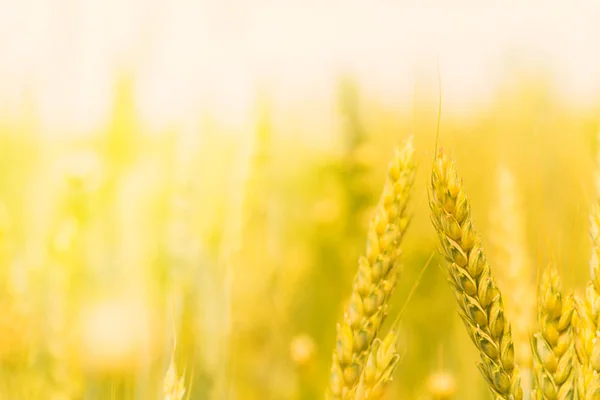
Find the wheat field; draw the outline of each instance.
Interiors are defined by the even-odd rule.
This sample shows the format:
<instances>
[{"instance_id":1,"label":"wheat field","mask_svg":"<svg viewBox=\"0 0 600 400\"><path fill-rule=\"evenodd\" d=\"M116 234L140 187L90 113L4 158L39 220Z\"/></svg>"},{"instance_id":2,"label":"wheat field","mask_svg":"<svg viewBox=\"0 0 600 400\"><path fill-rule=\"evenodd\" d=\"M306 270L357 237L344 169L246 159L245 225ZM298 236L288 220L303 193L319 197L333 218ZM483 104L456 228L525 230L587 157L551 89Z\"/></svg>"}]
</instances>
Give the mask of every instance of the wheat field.
<instances>
[{"instance_id":1,"label":"wheat field","mask_svg":"<svg viewBox=\"0 0 600 400\"><path fill-rule=\"evenodd\" d=\"M369 399L464 400L600 399L600 59L593 39L600 36L593 13L569 6L544 12L509 6L477 10L462 6L429 10L392 4L317 4L290 5L193 2L69 2L37 0L15 6L0 18L0 25L23 35L1 39L0 86L0 400L41 399L365 400Z\"/></svg>"}]
</instances>

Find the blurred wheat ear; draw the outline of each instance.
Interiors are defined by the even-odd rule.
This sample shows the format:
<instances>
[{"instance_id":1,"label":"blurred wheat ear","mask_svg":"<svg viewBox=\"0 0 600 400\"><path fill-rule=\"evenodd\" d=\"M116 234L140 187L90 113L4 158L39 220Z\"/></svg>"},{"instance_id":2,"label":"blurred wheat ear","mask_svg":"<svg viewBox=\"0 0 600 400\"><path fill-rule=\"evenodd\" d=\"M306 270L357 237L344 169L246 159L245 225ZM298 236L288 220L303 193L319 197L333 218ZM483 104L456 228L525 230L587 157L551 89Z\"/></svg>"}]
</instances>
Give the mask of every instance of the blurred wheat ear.
<instances>
[{"instance_id":1,"label":"blurred wheat ear","mask_svg":"<svg viewBox=\"0 0 600 400\"><path fill-rule=\"evenodd\" d=\"M175 344L172 350L171 360L168 368L165 375L163 383L163 388L164 400L182 400L185 393L186 392L184 378L179 376L176 368L175 361Z\"/></svg>"},{"instance_id":2,"label":"blurred wheat ear","mask_svg":"<svg viewBox=\"0 0 600 400\"><path fill-rule=\"evenodd\" d=\"M453 399L456 393L456 388L455 377L451 373L446 371L441 370L431 374L428 379L428 392L430 396L431 400L449 400Z\"/></svg>"},{"instance_id":3,"label":"blurred wheat ear","mask_svg":"<svg viewBox=\"0 0 600 400\"><path fill-rule=\"evenodd\" d=\"M432 222L438 233L441 245L441 252L448 262L449 280L459 306L460 315L470 336L480 353L481 358L479 368L496 399L522 400L523 392L520 385L520 374L514 360L514 349L510 326L506 318L500 290L491 274L491 270L484 254L479 236L472 224L469 204L464 190L462 181L457 174L455 163L439 150L434 161L429 196Z\"/></svg>"},{"instance_id":4,"label":"blurred wheat ear","mask_svg":"<svg viewBox=\"0 0 600 400\"><path fill-rule=\"evenodd\" d=\"M507 316L513 322L512 331L515 349L515 362L520 368L524 393L527 398L532 389L532 357L529 337L535 323L535 297L536 289L532 265L527 253L523 209L516 180L511 170L506 165L500 164L497 170L497 192L495 204L491 211L491 225L490 234L493 245L492 259L494 264L503 267L497 271L499 285L505 295L505 304Z\"/></svg>"},{"instance_id":5,"label":"blurred wheat ear","mask_svg":"<svg viewBox=\"0 0 600 400\"><path fill-rule=\"evenodd\" d=\"M343 320L338 324L336 346L334 352L328 394L328 399L375 399L380 397L398 362L395 345L397 336L393 330L382 342L377 338L378 332L387 313L387 301L397 282L399 271L400 244L408 226L407 206L414 180L415 170L414 150L411 137L396 154L390 164L384 189L368 229L366 253L359 261L358 271L354 279L353 288L349 302L344 309Z\"/></svg>"},{"instance_id":6,"label":"blurred wheat ear","mask_svg":"<svg viewBox=\"0 0 600 400\"><path fill-rule=\"evenodd\" d=\"M536 381L533 397L535 399L575 399L575 384L576 362L574 337L572 319L574 312L574 301L572 295L563 296L561 292L561 284L559 275L554 267L548 267L544 272L540 282L538 304L538 315L539 331L532 336L532 347L534 358L534 366Z\"/></svg>"}]
</instances>

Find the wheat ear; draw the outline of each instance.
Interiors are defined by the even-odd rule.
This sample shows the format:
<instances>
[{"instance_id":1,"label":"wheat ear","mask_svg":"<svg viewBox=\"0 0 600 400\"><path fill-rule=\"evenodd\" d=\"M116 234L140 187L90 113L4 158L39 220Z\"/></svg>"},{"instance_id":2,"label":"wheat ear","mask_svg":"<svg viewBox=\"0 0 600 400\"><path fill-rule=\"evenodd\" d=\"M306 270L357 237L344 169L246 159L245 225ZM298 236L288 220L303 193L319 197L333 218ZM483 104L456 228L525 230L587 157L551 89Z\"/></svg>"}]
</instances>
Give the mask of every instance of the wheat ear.
<instances>
[{"instance_id":1,"label":"wheat ear","mask_svg":"<svg viewBox=\"0 0 600 400\"><path fill-rule=\"evenodd\" d=\"M530 333L533 329L535 318L535 290L534 276L525 246L525 231L523 211L517 186L514 177L509 168L504 165L499 165L497 172L497 191L496 206L492 211L491 221L494 256L493 258L495 265L501 265L498 276L498 283L504 294L505 304L507 315L512 322L512 333L515 350L515 362L520 368L525 397L531 393L532 373L532 359L530 343Z\"/></svg>"},{"instance_id":2,"label":"wheat ear","mask_svg":"<svg viewBox=\"0 0 600 400\"><path fill-rule=\"evenodd\" d=\"M576 313L573 317L573 324L575 331L575 345L578 362L577 377L577 391L580 400L590 400L600 398L600 336L598 330L598 312L600 296L593 284L588 284L586 290L585 299L576 298Z\"/></svg>"},{"instance_id":3,"label":"wheat ear","mask_svg":"<svg viewBox=\"0 0 600 400\"><path fill-rule=\"evenodd\" d=\"M574 312L574 301L572 295L563 296L561 292L561 284L559 275L554 267L547 267L542 275L539 287L538 308L538 317L539 331L533 335L531 340L534 359L534 368L536 380L536 386L532 398L540 400L573 399L575 395L575 379L576 361L574 337L572 319Z\"/></svg>"},{"instance_id":4,"label":"wheat ear","mask_svg":"<svg viewBox=\"0 0 600 400\"><path fill-rule=\"evenodd\" d=\"M400 268L398 261L400 250L399 246L409 222L406 210L415 175L414 149L410 138L402 149L396 153L390 164L384 189L368 229L366 255L360 258L358 271L354 279L352 295L344 310L342 322L338 324L336 346L333 357L328 397L332 399L340 399L351 398L353 391L358 384L366 361L380 327L386 314L386 303L395 286Z\"/></svg>"},{"instance_id":5,"label":"wheat ear","mask_svg":"<svg viewBox=\"0 0 600 400\"><path fill-rule=\"evenodd\" d=\"M600 204L595 204L592 211L590 220L591 224L592 253L590 261L590 269L593 277L587 286L584 300L576 299L576 314L574 321L576 336L576 349L579 362L578 387L579 399L584 400L600 398Z\"/></svg>"},{"instance_id":6,"label":"wheat ear","mask_svg":"<svg viewBox=\"0 0 600 400\"><path fill-rule=\"evenodd\" d=\"M463 184L457 173L455 163L439 150L435 159L431 178L430 197L430 205L433 225L437 230L441 245L441 252L448 262L449 281L452 287L459 306L459 313L471 338L478 349L481 357L479 368L496 399L521 400L523 396L518 369L514 361L514 349L510 326L505 316L501 294L494 279L483 251L478 233L474 229L470 214L470 206L463 188Z\"/></svg>"}]
</instances>

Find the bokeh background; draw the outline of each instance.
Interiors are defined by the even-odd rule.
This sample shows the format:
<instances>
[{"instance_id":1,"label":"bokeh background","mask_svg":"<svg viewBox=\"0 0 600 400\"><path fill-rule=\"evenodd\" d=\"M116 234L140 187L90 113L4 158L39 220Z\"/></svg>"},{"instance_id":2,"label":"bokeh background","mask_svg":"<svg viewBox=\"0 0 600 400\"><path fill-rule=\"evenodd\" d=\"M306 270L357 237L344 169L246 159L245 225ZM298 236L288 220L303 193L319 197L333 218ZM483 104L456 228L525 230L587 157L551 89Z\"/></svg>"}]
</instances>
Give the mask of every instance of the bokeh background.
<instances>
[{"instance_id":1,"label":"bokeh background","mask_svg":"<svg viewBox=\"0 0 600 400\"><path fill-rule=\"evenodd\" d=\"M402 358L387 398L429 399L440 371L453 381L455 399L491 398L475 365L478 357L461 324L438 256L417 279L438 244L429 220L426 189L434 150L441 94L440 145L456 159L471 200L474 220L494 261L494 218L499 206L498 165L506 165L515 177L524 229L522 248L533 275L549 261L558 264L566 286L580 292L588 278L589 241L587 216L596 196L594 181L600 112L600 9L590 1L558 6L545 2L493 5L465 1L420 5L397 1L167 1L27 0L0 4L0 399L163 399L163 379L172 355L191 399L320 399L327 387L336 326L364 245L368 222L381 190L392 149L413 134L419 167L411 208L415 214L404 244L404 270L389 310L394 317L402 308L400 351ZM492 265L494 273L502 274L502 265Z\"/></svg>"}]
</instances>

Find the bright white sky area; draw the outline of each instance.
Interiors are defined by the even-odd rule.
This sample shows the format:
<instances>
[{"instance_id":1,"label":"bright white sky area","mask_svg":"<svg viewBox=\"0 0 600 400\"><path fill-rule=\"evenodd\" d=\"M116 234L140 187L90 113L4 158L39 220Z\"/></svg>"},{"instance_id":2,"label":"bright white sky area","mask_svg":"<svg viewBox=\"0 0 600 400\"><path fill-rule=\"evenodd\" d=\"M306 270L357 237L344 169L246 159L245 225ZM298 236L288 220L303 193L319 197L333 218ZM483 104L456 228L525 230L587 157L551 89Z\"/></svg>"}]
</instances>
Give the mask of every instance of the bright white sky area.
<instances>
[{"instance_id":1,"label":"bright white sky area","mask_svg":"<svg viewBox=\"0 0 600 400\"><path fill-rule=\"evenodd\" d=\"M436 7L416 7L401 1L293 1L89 0L0 0L0 112L5 115L17 114L25 99L34 99L45 131L85 133L105 122L111 106L115 80L119 71L130 71L135 78L135 93L139 116L150 128L158 130L190 118L203 108L234 121L244 122L254 108L258 90L265 89L280 108L330 103L335 96L336 83L341 74L355 76L365 94L391 104L412 101L416 76L423 71L435 71L439 59L446 110L465 111L486 103L513 67L551 75L557 93L572 104L587 106L598 102L600 91L600 5L566 2L561 7L542 1L483 7L481 2L429 1L454 6Z\"/></svg>"}]
</instances>

